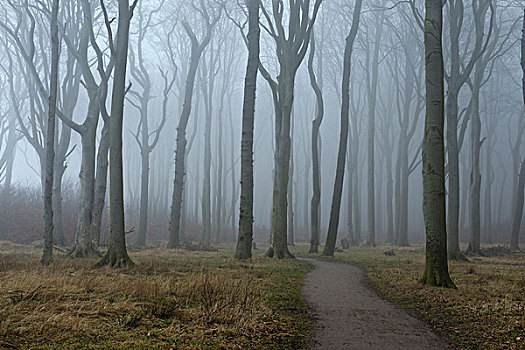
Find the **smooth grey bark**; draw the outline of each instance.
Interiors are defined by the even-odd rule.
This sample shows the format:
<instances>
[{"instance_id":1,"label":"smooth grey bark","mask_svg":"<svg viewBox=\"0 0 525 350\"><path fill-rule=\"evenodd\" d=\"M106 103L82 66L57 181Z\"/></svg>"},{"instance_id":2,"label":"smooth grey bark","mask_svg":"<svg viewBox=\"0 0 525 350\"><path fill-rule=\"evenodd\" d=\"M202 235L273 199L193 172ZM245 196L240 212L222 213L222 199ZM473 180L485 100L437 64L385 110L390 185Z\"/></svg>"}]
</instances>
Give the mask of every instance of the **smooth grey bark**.
<instances>
[{"instance_id":1,"label":"smooth grey bark","mask_svg":"<svg viewBox=\"0 0 525 350\"><path fill-rule=\"evenodd\" d=\"M445 160L444 137L444 71L442 37L443 15L442 0L424 0L426 9L424 27L426 86L426 112L423 147L423 188L424 194L423 203L426 232L426 258L424 274L420 282L429 285L455 288L448 271L446 222Z\"/></svg>"},{"instance_id":2,"label":"smooth grey bark","mask_svg":"<svg viewBox=\"0 0 525 350\"><path fill-rule=\"evenodd\" d=\"M43 254L41 260L41 264L46 266L50 264L52 258L53 248L53 232L54 228L53 217L53 195L55 151L55 129L58 87L59 61L59 46L58 23L59 0L53 0L52 6L50 26L51 40L51 67L49 89L49 101L46 138L46 165L44 195L44 214L45 228L43 250Z\"/></svg>"},{"instance_id":3,"label":"smooth grey bark","mask_svg":"<svg viewBox=\"0 0 525 350\"><path fill-rule=\"evenodd\" d=\"M335 245L337 238L341 201L344 178L347 147L348 143L349 118L350 102L350 79L352 64L352 56L354 43L358 30L361 12L362 0L356 0L350 32L346 39L343 61L343 72L341 94L341 100L342 104L341 109L341 126L336 171L329 223L325 246L322 255L327 256L334 256Z\"/></svg>"},{"instance_id":4,"label":"smooth grey bark","mask_svg":"<svg viewBox=\"0 0 525 350\"><path fill-rule=\"evenodd\" d=\"M188 71L185 89L183 108L177 129L174 187L170 218L169 235L168 248L178 248L180 239L180 229L185 169L185 158L187 142L186 137L186 129L191 111L195 80L196 75L200 60L203 52L210 42L213 30L220 17L220 11L214 18L210 18L204 0L200 0L201 14L204 18L206 30L204 37L200 43L189 24L185 21L182 22L184 28L191 41L191 53L190 66Z\"/></svg>"},{"instance_id":5,"label":"smooth grey bark","mask_svg":"<svg viewBox=\"0 0 525 350\"><path fill-rule=\"evenodd\" d=\"M239 227L235 257L238 259L249 259L252 255L253 223L253 189L254 185L253 164L254 128L254 121L256 97L257 77L259 65L260 45L259 0L247 0L248 12L248 33L247 37L248 55L248 61L246 70L244 91L241 144L241 183L240 204Z\"/></svg>"},{"instance_id":6,"label":"smooth grey bark","mask_svg":"<svg viewBox=\"0 0 525 350\"><path fill-rule=\"evenodd\" d=\"M112 51L115 58L115 67L112 97L110 124L110 204L110 241L108 250L103 258L98 264L98 266L107 266L119 268L133 266L133 261L128 257L125 236L124 197L123 180L122 141L122 132L124 112L124 103L126 91L126 77L127 67L130 23L133 16L133 12L137 4L137 0L130 6L128 0L118 0L118 7L119 12L118 19L118 26L116 36L116 44Z\"/></svg>"},{"instance_id":7,"label":"smooth grey bark","mask_svg":"<svg viewBox=\"0 0 525 350\"><path fill-rule=\"evenodd\" d=\"M309 253L318 253L318 248L320 241L320 209L321 191L320 168L319 134L322 121L324 117L324 106L323 93L320 84L322 84L322 52L317 53L318 57L318 70L319 80L316 76L314 66L314 60L316 53L316 46L315 35L313 32L311 36L310 50L308 62L308 70L311 86L314 91L316 97L315 112L315 118L312 123L311 149L312 159L312 182L313 192L311 200L310 216L311 220L310 222L311 236Z\"/></svg>"}]
</instances>

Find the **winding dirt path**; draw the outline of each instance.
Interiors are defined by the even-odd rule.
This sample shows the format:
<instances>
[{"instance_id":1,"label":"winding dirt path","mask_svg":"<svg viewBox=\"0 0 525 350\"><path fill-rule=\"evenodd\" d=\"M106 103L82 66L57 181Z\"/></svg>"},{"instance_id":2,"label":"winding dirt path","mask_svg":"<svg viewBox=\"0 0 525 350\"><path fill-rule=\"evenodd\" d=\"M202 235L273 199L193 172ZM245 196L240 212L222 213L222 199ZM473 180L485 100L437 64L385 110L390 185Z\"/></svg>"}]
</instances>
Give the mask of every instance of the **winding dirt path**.
<instances>
[{"instance_id":1,"label":"winding dirt path","mask_svg":"<svg viewBox=\"0 0 525 350\"><path fill-rule=\"evenodd\" d=\"M315 259L304 259L313 265L316 269L305 277L302 292L307 302L314 312L313 338L308 349L348 350L353 349L365 349L384 350L399 349L408 350L412 349L437 350L452 349L445 341L430 331L423 322L411 316L407 312L381 297L376 291L372 289L364 271L359 268L348 264L324 261Z\"/></svg>"}]
</instances>

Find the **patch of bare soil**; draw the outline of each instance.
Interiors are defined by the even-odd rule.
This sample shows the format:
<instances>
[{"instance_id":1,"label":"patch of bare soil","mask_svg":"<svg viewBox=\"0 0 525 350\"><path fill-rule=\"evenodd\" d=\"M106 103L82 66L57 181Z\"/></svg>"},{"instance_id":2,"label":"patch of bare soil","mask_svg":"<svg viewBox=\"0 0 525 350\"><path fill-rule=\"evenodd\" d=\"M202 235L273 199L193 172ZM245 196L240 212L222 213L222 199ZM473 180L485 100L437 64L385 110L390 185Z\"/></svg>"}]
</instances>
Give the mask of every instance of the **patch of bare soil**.
<instances>
[{"instance_id":1,"label":"patch of bare soil","mask_svg":"<svg viewBox=\"0 0 525 350\"><path fill-rule=\"evenodd\" d=\"M363 270L359 268L348 264L324 261L315 259L305 259L314 266L315 270L307 275L302 288L302 292L307 302L314 312L313 334L309 349L328 349L332 350L341 349L378 349L382 350L399 349L412 349L437 350L452 349L451 345L430 331L423 322L411 316L404 310L389 301L384 299L372 288Z\"/></svg>"}]
</instances>

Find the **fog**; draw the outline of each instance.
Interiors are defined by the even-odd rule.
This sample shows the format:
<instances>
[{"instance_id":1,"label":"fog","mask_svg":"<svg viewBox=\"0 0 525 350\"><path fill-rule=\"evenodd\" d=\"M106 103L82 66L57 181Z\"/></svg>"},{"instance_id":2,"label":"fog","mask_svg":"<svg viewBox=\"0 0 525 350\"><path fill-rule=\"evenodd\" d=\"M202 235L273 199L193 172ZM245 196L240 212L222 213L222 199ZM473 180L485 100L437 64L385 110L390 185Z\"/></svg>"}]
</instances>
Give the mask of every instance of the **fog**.
<instances>
[{"instance_id":1,"label":"fog","mask_svg":"<svg viewBox=\"0 0 525 350\"><path fill-rule=\"evenodd\" d=\"M136 243L139 227L145 227L147 242L167 241L174 184L177 127L183 107L192 46L182 22L191 27L200 41L207 32L204 18L214 22L211 38L199 61L187 131L187 146L181 229L181 236L199 242L209 233L213 241L235 241L239 212L242 108L247 47L242 35L247 35L245 6L234 1L139 1L131 22L123 125L124 193L126 226L128 243ZM348 237L355 244L368 242L373 230L376 242L393 242L403 245L424 241L423 197L421 159L425 112L424 51L422 25L423 4L417 1L398 2L364 0L353 52L350 85L350 127L338 238ZM506 0L466 1L461 11L457 1L448 1L444 7L444 48L446 113L447 187L450 201L450 152L457 152L459 195L457 210L460 242L468 242L471 229L471 175L476 144L479 140L481 240L485 243L508 243L518 189L518 176L524 152L523 132L525 127L520 74L521 2ZM1 0L0 5L0 47L1 185L6 188L27 185L42 189L50 54L49 34L50 1ZM82 211L79 177L83 150L80 134L64 123L66 117L81 127L90 111L90 93L102 82L97 69L108 69L111 53L106 25L117 31L117 8L115 2L107 2L107 24L99 1L61 0L59 18L60 56L58 82L58 109L66 115L57 119L55 180L57 166L66 165L62 178L54 187L63 185L77 199L61 220L73 223ZM339 143L344 43L351 26L354 2L329 0L322 2L311 36L316 40L316 51L310 62L324 98L324 114L319 133L320 185L320 233L323 242L329 223ZM297 241L310 241L312 186L312 127L317 105L308 70L309 50L297 68L291 124L291 146L288 197L288 235ZM270 240L276 145L274 103L268 81L258 74L254 140L254 231L258 241ZM269 21L275 10L270 3L266 4L269 13L261 13L261 65L275 81L280 73L272 25ZM457 97L456 145L450 148L450 83ZM102 112L96 111L96 153L100 150L104 122ZM64 225L65 244L72 245L80 225ZM103 209L102 243L109 239L108 209ZM41 239L41 230L31 234L21 233L21 241ZM478 117L481 126L479 138L471 130ZM141 213L142 197L147 196L147 214ZM93 39L87 33L87 16L92 23ZM110 109L111 89L103 103ZM3 233L5 237L16 237L18 232ZM290 16L286 6L284 22Z\"/></svg>"}]
</instances>

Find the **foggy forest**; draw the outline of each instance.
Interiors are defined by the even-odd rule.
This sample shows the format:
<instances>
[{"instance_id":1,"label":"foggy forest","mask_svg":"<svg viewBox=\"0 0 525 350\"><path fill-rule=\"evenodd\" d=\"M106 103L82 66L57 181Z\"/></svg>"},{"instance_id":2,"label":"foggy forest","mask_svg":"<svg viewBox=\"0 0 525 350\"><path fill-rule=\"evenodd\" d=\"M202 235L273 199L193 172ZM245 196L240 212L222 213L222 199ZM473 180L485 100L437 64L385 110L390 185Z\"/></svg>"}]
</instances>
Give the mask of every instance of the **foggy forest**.
<instances>
[{"instance_id":1,"label":"foggy forest","mask_svg":"<svg viewBox=\"0 0 525 350\"><path fill-rule=\"evenodd\" d=\"M522 222L525 197L525 1L517 0L0 0L0 349L525 349L525 226Z\"/></svg>"}]
</instances>

